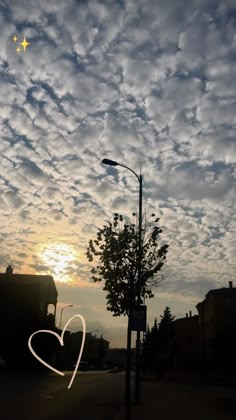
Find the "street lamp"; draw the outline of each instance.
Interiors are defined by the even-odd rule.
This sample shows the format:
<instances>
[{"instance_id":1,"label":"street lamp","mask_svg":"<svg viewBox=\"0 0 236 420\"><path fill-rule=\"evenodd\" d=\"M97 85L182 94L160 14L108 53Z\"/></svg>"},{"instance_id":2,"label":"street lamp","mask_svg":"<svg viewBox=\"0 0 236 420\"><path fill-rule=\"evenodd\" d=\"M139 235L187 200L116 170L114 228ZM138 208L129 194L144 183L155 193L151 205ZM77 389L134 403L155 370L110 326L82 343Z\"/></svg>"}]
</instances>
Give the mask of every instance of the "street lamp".
<instances>
[{"instance_id":1,"label":"street lamp","mask_svg":"<svg viewBox=\"0 0 236 420\"><path fill-rule=\"evenodd\" d=\"M119 163L115 161L108 159L103 159L101 163L112 166L120 166L125 168L132 172L139 181L139 216L138 239L138 271L137 294L137 304L140 305L141 303L141 273L142 251L142 175L137 175L137 173L127 166ZM136 366L135 389L135 400L137 404L140 402L140 330L137 330L136 351ZM128 331L129 329L131 327L128 327ZM131 340L131 335L130 338Z\"/></svg>"},{"instance_id":2,"label":"street lamp","mask_svg":"<svg viewBox=\"0 0 236 420\"><path fill-rule=\"evenodd\" d=\"M68 304L70 305L67 305L61 309L60 320L59 327L59 331L61 329L61 325L63 312L64 310L65 309L69 307L73 307L75 305L71 304Z\"/></svg>"}]
</instances>

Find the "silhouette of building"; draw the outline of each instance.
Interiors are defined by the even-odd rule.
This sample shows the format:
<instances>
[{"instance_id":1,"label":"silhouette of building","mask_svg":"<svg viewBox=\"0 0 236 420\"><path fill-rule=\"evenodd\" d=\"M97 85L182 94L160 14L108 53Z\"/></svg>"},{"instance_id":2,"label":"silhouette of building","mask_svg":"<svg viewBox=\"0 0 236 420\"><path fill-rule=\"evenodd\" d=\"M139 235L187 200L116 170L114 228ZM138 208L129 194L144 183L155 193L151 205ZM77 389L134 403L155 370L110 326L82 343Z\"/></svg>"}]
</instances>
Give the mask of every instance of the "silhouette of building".
<instances>
[{"instance_id":1,"label":"silhouette of building","mask_svg":"<svg viewBox=\"0 0 236 420\"><path fill-rule=\"evenodd\" d=\"M31 334L38 329L47 328L51 328L55 326L55 318L57 299L58 293L52 276L19 274L14 274L11 266L8 266L5 273L0 273L0 308L1 330L1 336L0 353L5 360L16 360L18 356L24 359L24 356L29 353L28 346L28 339ZM54 313L50 314L48 310L49 305L54 305Z\"/></svg>"},{"instance_id":2,"label":"silhouette of building","mask_svg":"<svg viewBox=\"0 0 236 420\"><path fill-rule=\"evenodd\" d=\"M109 341L105 340L102 336L100 337L93 336L91 333L86 333L85 343L83 352L81 360L88 363L88 367L98 368L102 368L106 364L107 360L107 356L109 351ZM77 360L81 345L82 341L82 331L77 331L79 332L71 333L68 341L68 345L69 349L68 351L69 355L70 363L74 364Z\"/></svg>"},{"instance_id":3,"label":"silhouette of building","mask_svg":"<svg viewBox=\"0 0 236 420\"><path fill-rule=\"evenodd\" d=\"M184 318L177 319L173 321L174 327L174 336L170 348L170 357L172 358L174 366L180 368L192 368L197 367L199 359L199 319L198 315L192 316L191 310L188 315Z\"/></svg>"},{"instance_id":4,"label":"silhouette of building","mask_svg":"<svg viewBox=\"0 0 236 420\"><path fill-rule=\"evenodd\" d=\"M199 324L201 357L209 365L223 367L232 367L232 363L235 359L236 345L236 288L232 287L234 286L231 280L228 288L223 288L211 290L205 295L205 299L196 305L199 315Z\"/></svg>"},{"instance_id":5,"label":"silhouette of building","mask_svg":"<svg viewBox=\"0 0 236 420\"><path fill-rule=\"evenodd\" d=\"M116 366L119 368L124 369L126 368L127 354L127 350L124 348L113 348L109 350L107 357L107 361L109 368L113 368ZM135 366L135 359L136 351L135 349L131 349L131 368L133 369Z\"/></svg>"},{"instance_id":6,"label":"silhouette of building","mask_svg":"<svg viewBox=\"0 0 236 420\"><path fill-rule=\"evenodd\" d=\"M231 280L228 288L223 288L210 290L205 296L204 300L196 305L199 314L192 316L191 310L184 318L177 319L173 321L174 331L174 335L169 342L165 355L166 360L168 363L168 377L179 378L179 379L194 378L197 380L228 381L235 381L236 367L235 363L236 345L236 288L233 287L233 282ZM155 363L152 353L150 353L150 364Z\"/></svg>"}]
</instances>

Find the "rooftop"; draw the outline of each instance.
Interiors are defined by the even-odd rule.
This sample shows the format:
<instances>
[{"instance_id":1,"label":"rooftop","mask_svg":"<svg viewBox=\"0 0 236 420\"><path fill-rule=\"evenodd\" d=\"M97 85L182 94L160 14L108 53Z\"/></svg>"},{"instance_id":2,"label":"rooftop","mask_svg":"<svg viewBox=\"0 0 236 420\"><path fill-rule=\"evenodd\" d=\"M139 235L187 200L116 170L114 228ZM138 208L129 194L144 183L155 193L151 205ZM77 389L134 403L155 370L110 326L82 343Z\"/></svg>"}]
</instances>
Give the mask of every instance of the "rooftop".
<instances>
[{"instance_id":1,"label":"rooftop","mask_svg":"<svg viewBox=\"0 0 236 420\"><path fill-rule=\"evenodd\" d=\"M8 266L5 273L0 273L0 286L9 284L13 285L21 285L34 284L39 286L42 294L47 295L50 299L50 303L55 304L57 303L57 298L58 294L54 280L52 276L48 275L43 275L21 274L14 274L11 266Z\"/></svg>"}]
</instances>

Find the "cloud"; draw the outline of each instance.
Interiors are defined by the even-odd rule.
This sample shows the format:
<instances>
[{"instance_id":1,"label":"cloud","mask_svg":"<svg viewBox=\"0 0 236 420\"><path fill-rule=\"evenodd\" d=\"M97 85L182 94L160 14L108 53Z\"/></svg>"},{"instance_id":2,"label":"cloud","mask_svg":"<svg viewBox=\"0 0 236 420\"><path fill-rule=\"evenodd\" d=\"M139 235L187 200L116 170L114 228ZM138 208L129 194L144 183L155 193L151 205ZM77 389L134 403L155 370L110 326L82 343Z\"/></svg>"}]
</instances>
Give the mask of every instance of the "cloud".
<instances>
[{"instance_id":1,"label":"cloud","mask_svg":"<svg viewBox=\"0 0 236 420\"><path fill-rule=\"evenodd\" d=\"M23 203L23 201L20 196L19 196L17 192L13 191L6 191L3 195L4 202L5 200L9 206L15 209L22 207Z\"/></svg>"},{"instance_id":2,"label":"cloud","mask_svg":"<svg viewBox=\"0 0 236 420\"><path fill-rule=\"evenodd\" d=\"M167 269L168 275L160 292L186 305L196 301L208 289L224 285L235 274L235 163L236 159L235 138L235 29L234 2L194 1L182 0L175 4L172 0L111 2L106 0L89 2L31 0L14 1L0 6L1 40L0 50L1 162L0 184L1 262L3 272L10 259L16 270L23 272L58 272L58 268L39 260L39 248L60 242L68 245L79 252L79 259L73 258L69 267L62 272L78 287L78 293L67 284L60 292L67 303L74 293L76 302L83 302L79 290L86 284L90 285L86 293L91 294L90 267L85 255L88 240L96 235L96 230L112 217L113 212L120 212L128 216L137 211L139 183L131 172L119 166L115 168L101 165L101 160L106 157L116 160L138 172L142 167L144 208L148 217L153 211L161 218L160 223L163 228L162 240L170 244ZM20 43L24 34L31 44L18 55L12 37L17 34ZM102 314L100 321L105 326L106 315ZM92 300L89 311L95 316L92 307L96 303Z\"/></svg>"}]
</instances>

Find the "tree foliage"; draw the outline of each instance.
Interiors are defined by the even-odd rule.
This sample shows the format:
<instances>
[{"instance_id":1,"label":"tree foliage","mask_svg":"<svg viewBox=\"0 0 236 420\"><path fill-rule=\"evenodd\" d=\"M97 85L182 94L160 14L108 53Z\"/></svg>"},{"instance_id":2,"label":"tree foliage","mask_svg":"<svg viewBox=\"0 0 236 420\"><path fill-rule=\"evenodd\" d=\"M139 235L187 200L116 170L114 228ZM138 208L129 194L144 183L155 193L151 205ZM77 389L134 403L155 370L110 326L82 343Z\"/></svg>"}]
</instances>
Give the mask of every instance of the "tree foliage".
<instances>
[{"instance_id":1,"label":"tree foliage","mask_svg":"<svg viewBox=\"0 0 236 420\"><path fill-rule=\"evenodd\" d=\"M96 240L89 240L87 252L87 257L90 262L94 261L98 264L91 269L93 282L104 281L104 289L107 293L107 309L113 312L114 316L129 314L130 308L137 303L137 294L139 289L141 298L150 298L154 296L148 281L150 278L155 279L153 284L157 285L159 281L155 277L157 273L161 270L165 262L168 248L167 244L160 246L159 241L159 236L162 231L158 224L159 220L157 217L150 225L142 230L141 280L138 285L138 249L139 242L137 226L133 223L125 223L125 219L121 214L115 213L113 219L113 223L109 222L98 230Z\"/></svg>"},{"instance_id":2,"label":"tree foliage","mask_svg":"<svg viewBox=\"0 0 236 420\"><path fill-rule=\"evenodd\" d=\"M159 330L160 344L162 351L167 351L169 343L173 336L174 331L173 330L173 322L175 318L176 317L172 315L170 308L167 306L164 311L163 315L160 316L161 320L159 324Z\"/></svg>"},{"instance_id":3,"label":"tree foliage","mask_svg":"<svg viewBox=\"0 0 236 420\"><path fill-rule=\"evenodd\" d=\"M164 310L163 315L160 315L161 320L159 324L159 329L166 328L164 327L168 326L174 321L175 317L176 316L173 316L169 307L167 306Z\"/></svg>"},{"instance_id":4,"label":"tree foliage","mask_svg":"<svg viewBox=\"0 0 236 420\"><path fill-rule=\"evenodd\" d=\"M173 322L175 318L172 314L169 307L166 307L159 323L159 327L157 324L157 319L155 318L153 326L150 330L149 326L143 340L143 346L142 365L144 369L149 369L156 373L157 375L162 376L166 368L171 365L172 361L169 352L169 346L173 338L174 330L174 324Z\"/></svg>"}]
</instances>

